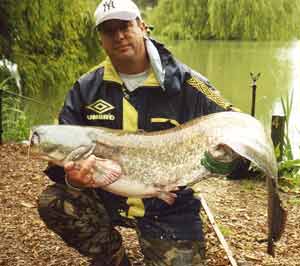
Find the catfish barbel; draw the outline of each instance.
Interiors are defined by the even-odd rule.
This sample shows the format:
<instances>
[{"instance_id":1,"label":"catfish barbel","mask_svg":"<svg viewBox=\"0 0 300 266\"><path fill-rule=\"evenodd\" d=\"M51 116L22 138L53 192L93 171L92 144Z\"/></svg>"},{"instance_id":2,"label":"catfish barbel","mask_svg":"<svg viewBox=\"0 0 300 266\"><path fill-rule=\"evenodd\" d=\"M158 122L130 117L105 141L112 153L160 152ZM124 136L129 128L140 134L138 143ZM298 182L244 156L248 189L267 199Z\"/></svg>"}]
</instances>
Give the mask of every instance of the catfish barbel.
<instances>
[{"instance_id":1,"label":"catfish barbel","mask_svg":"<svg viewBox=\"0 0 300 266\"><path fill-rule=\"evenodd\" d=\"M213 175L212 170L208 170L204 160L208 154L222 163L234 162L237 156L245 158L252 162L266 175L268 183L268 223L269 229L268 244L268 252L274 255L273 242L279 240L283 231L286 217L286 213L282 206L277 189L277 164L271 139L266 133L261 123L250 115L236 112L220 112L198 118L172 129L148 133L133 133L99 127L90 127L66 125L51 125L39 126L32 129L30 154L58 165L63 166L68 162L82 160L92 154L99 158L108 159L117 162L121 169L121 177L113 183L100 188L119 195L129 197L157 197L168 202L169 193L172 188L179 186L190 186L198 182L205 177ZM93 175L96 184L103 174L96 161L95 171Z\"/></svg>"}]
</instances>

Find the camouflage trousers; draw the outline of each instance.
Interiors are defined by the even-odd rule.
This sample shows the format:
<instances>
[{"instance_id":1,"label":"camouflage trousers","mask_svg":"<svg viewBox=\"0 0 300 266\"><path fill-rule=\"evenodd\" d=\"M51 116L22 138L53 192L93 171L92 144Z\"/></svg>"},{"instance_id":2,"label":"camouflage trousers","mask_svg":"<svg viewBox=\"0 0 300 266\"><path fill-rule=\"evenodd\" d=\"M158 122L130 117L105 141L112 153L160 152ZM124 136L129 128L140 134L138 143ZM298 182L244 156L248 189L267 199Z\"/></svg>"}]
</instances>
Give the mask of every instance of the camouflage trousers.
<instances>
[{"instance_id":1,"label":"camouflage trousers","mask_svg":"<svg viewBox=\"0 0 300 266\"><path fill-rule=\"evenodd\" d=\"M48 187L40 196L38 200L38 209L40 216L47 226L50 229L56 233L70 246L78 250L81 254L92 258L96 266L123 266L130 265L125 258L126 254L122 245L122 239L120 233L115 229L107 212L100 198L93 189L88 189L80 191L73 190L63 185L55 184ZM199 241L155 239L144 238L136 226L142 252L144 256L144 261L147 266L200 266L204 265L205 245Z\"/></svg>"}]
</instances>

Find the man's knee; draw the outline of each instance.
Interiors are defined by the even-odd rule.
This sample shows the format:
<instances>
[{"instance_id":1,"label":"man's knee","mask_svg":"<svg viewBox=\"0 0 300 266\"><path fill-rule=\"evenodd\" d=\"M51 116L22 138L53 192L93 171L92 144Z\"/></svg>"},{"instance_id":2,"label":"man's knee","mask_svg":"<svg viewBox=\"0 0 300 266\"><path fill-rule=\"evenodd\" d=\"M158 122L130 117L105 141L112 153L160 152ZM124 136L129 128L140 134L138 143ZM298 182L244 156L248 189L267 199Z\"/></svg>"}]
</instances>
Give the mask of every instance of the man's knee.
<instances>
[{"instance_id":1,"label":"man's knee","mask_svg":"<svg viewBox=\"0 0 300 266\"><path fill-rule=\"evenodd\" d=\"M71 190L67 187L55 184L43 191L38 200L38 210L41 217L44 221L48 228L55 232L69 245L76 249L84 255L91 257L110 257L120 248L122 243L120 234L112 227L110 220L105 208L92 190L76 191Z\"/></svg>"},{"instance_id":2,"label":"man's knee","mask_svg":"<svg viewBox=\"0 0 300 266\"><path fill-rule=\"evenodd\" d=\"M55 185L48 186L40 195L38 199L38 210L40 215L43 220L58 217L64 216L66 218L70 218L79 219L83 216L87 215L92 217L96 216L100 218L102 223L106 224L110 224L110 219L104 206L99 198L96 194L93 189L88 189L80 191L73 190L63 185L57 184L53 184Z\"/></svg>"},{"instance_id":3,"label":"man's knee","mask_svg":"<svg viewBox=\"0 0 300 266\"><path fill-rule=\"evenodd\" d=\"M144 255L146 266L179 266L183 265L188 266L201 266L205 265L205 245L204 241L183 241L152 239L153 240L145 239L140 239L142 251Z\"/></svg>"},{"instance_id":4,"label":"man's knee","mask_svg":"<svg viewBox=\"0 0 300 266\"><path fill-rule=\"evenodd\" d=\"M54 184L54 185L49 186L39 195L37 203L38 211L41 217L47 225L51 224L51 220L55 220L64 216L67 218L67 216L72 216L76 215L74 206L71 202L80 196L80 192L76 191L72 191L61 185Z\"/></svg>"}]
</instances>

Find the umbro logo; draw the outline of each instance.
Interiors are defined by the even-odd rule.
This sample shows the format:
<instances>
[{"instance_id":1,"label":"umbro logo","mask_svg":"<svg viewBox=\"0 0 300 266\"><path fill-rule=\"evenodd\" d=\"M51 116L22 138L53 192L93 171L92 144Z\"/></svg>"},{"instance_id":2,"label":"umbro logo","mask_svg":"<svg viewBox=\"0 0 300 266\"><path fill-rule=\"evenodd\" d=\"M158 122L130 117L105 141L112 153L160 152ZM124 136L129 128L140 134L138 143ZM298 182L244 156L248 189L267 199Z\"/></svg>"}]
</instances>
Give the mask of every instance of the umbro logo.
<instances>
[{"instance_id":1,"label":"umbro logo","mask_svg":"<svg viewBox=\"0 0 300 266\"><path fill-rule=\"evenodd\" d=\"M98 114L102 114L107 112L115 108L115 107L105 101L101 99L97 101L86 107L86 108L91 110L97 113Z\"/></svg>"},{"instance_id":2,"label":"umbro logo","mask_svg":"<svg viewBox=\"0 0 300 266\"><path fill-rule=\"evenodd\" d=\"M114 109L115 107L105 101L101 99L93 103L86 107L88 109L93 111L95 113L93 114L89 114L85 117L89 120L111 120L111 121L115 120L115 116L113 114L109 113L107 115L107 112Z\"/></svg>"},{"instance_id":3,"label":"umbro logo","mask_svg":"<svg viewBox=\"0 0 300 266\"><path fill-rule=\"evenodd\" d=\"M114 1L113 0L109 0L105 2L104 2L103 6L104 8L104 12L109 11L111 8L115 8Z\"/></svg>"}]
</instances>

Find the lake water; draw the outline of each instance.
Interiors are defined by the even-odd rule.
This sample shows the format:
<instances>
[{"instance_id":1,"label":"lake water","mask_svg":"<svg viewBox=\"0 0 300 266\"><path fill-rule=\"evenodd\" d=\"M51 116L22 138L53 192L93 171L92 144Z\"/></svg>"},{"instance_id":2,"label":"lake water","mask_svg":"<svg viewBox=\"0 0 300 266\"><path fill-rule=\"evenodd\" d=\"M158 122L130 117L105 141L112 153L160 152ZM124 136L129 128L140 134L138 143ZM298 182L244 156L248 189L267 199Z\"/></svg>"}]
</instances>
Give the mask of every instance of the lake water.
<instances>
[{"instance_id":1,"label":"lake water","mask_svg":"<svg viewBox=\"0 0 300 266\"><path fill-rule=\"evenodd\" d=\"M256 103L256 117L263 122L266 128L270 129L270 123L273 110L280 108L280 97L287 97L293 89L294 94L293 101L293 108L290 125L290 136L292 140L295 155L299 158L300 134L300 125L299 121L300 113L300 42L251 42L219 41L181 41L177 42L167 42L166 46L182 61L207 77L211 82L221 93L225 98L243 111L249 113L251 112L252 90L252 81L250 77L250 72L262 74L257 82ZM54 92L44 92L39 100L47 99L48 106L38 106L34 104L26 107L35 124L51 122L56 115L63 101L64 96L68 88L64 91Z\"/></svg>"},{"instance_id":2,"label":"lake water","mask_svg":"<svg viewBox=\"0 0 300 266\"><path fill-rule=\"evenodd\" d=\"M256 117L269 129L273 112L282 112L281 108L281 97L286 97L293 92L293 107L290 122L290 126L289 131L293 146L293 150L296 157L300 157L299 151L300 141L300 42L259 42L217 41L182 41L178 42L169 42L167 46L174 52L179 59L201 73L208 78L213 85L219 90L224 97L244 112L251 113L252 93L252 80L250 76L250 72L256 73L262 73L257 82L256 99Z\"/></svg>"}]
</instances>

